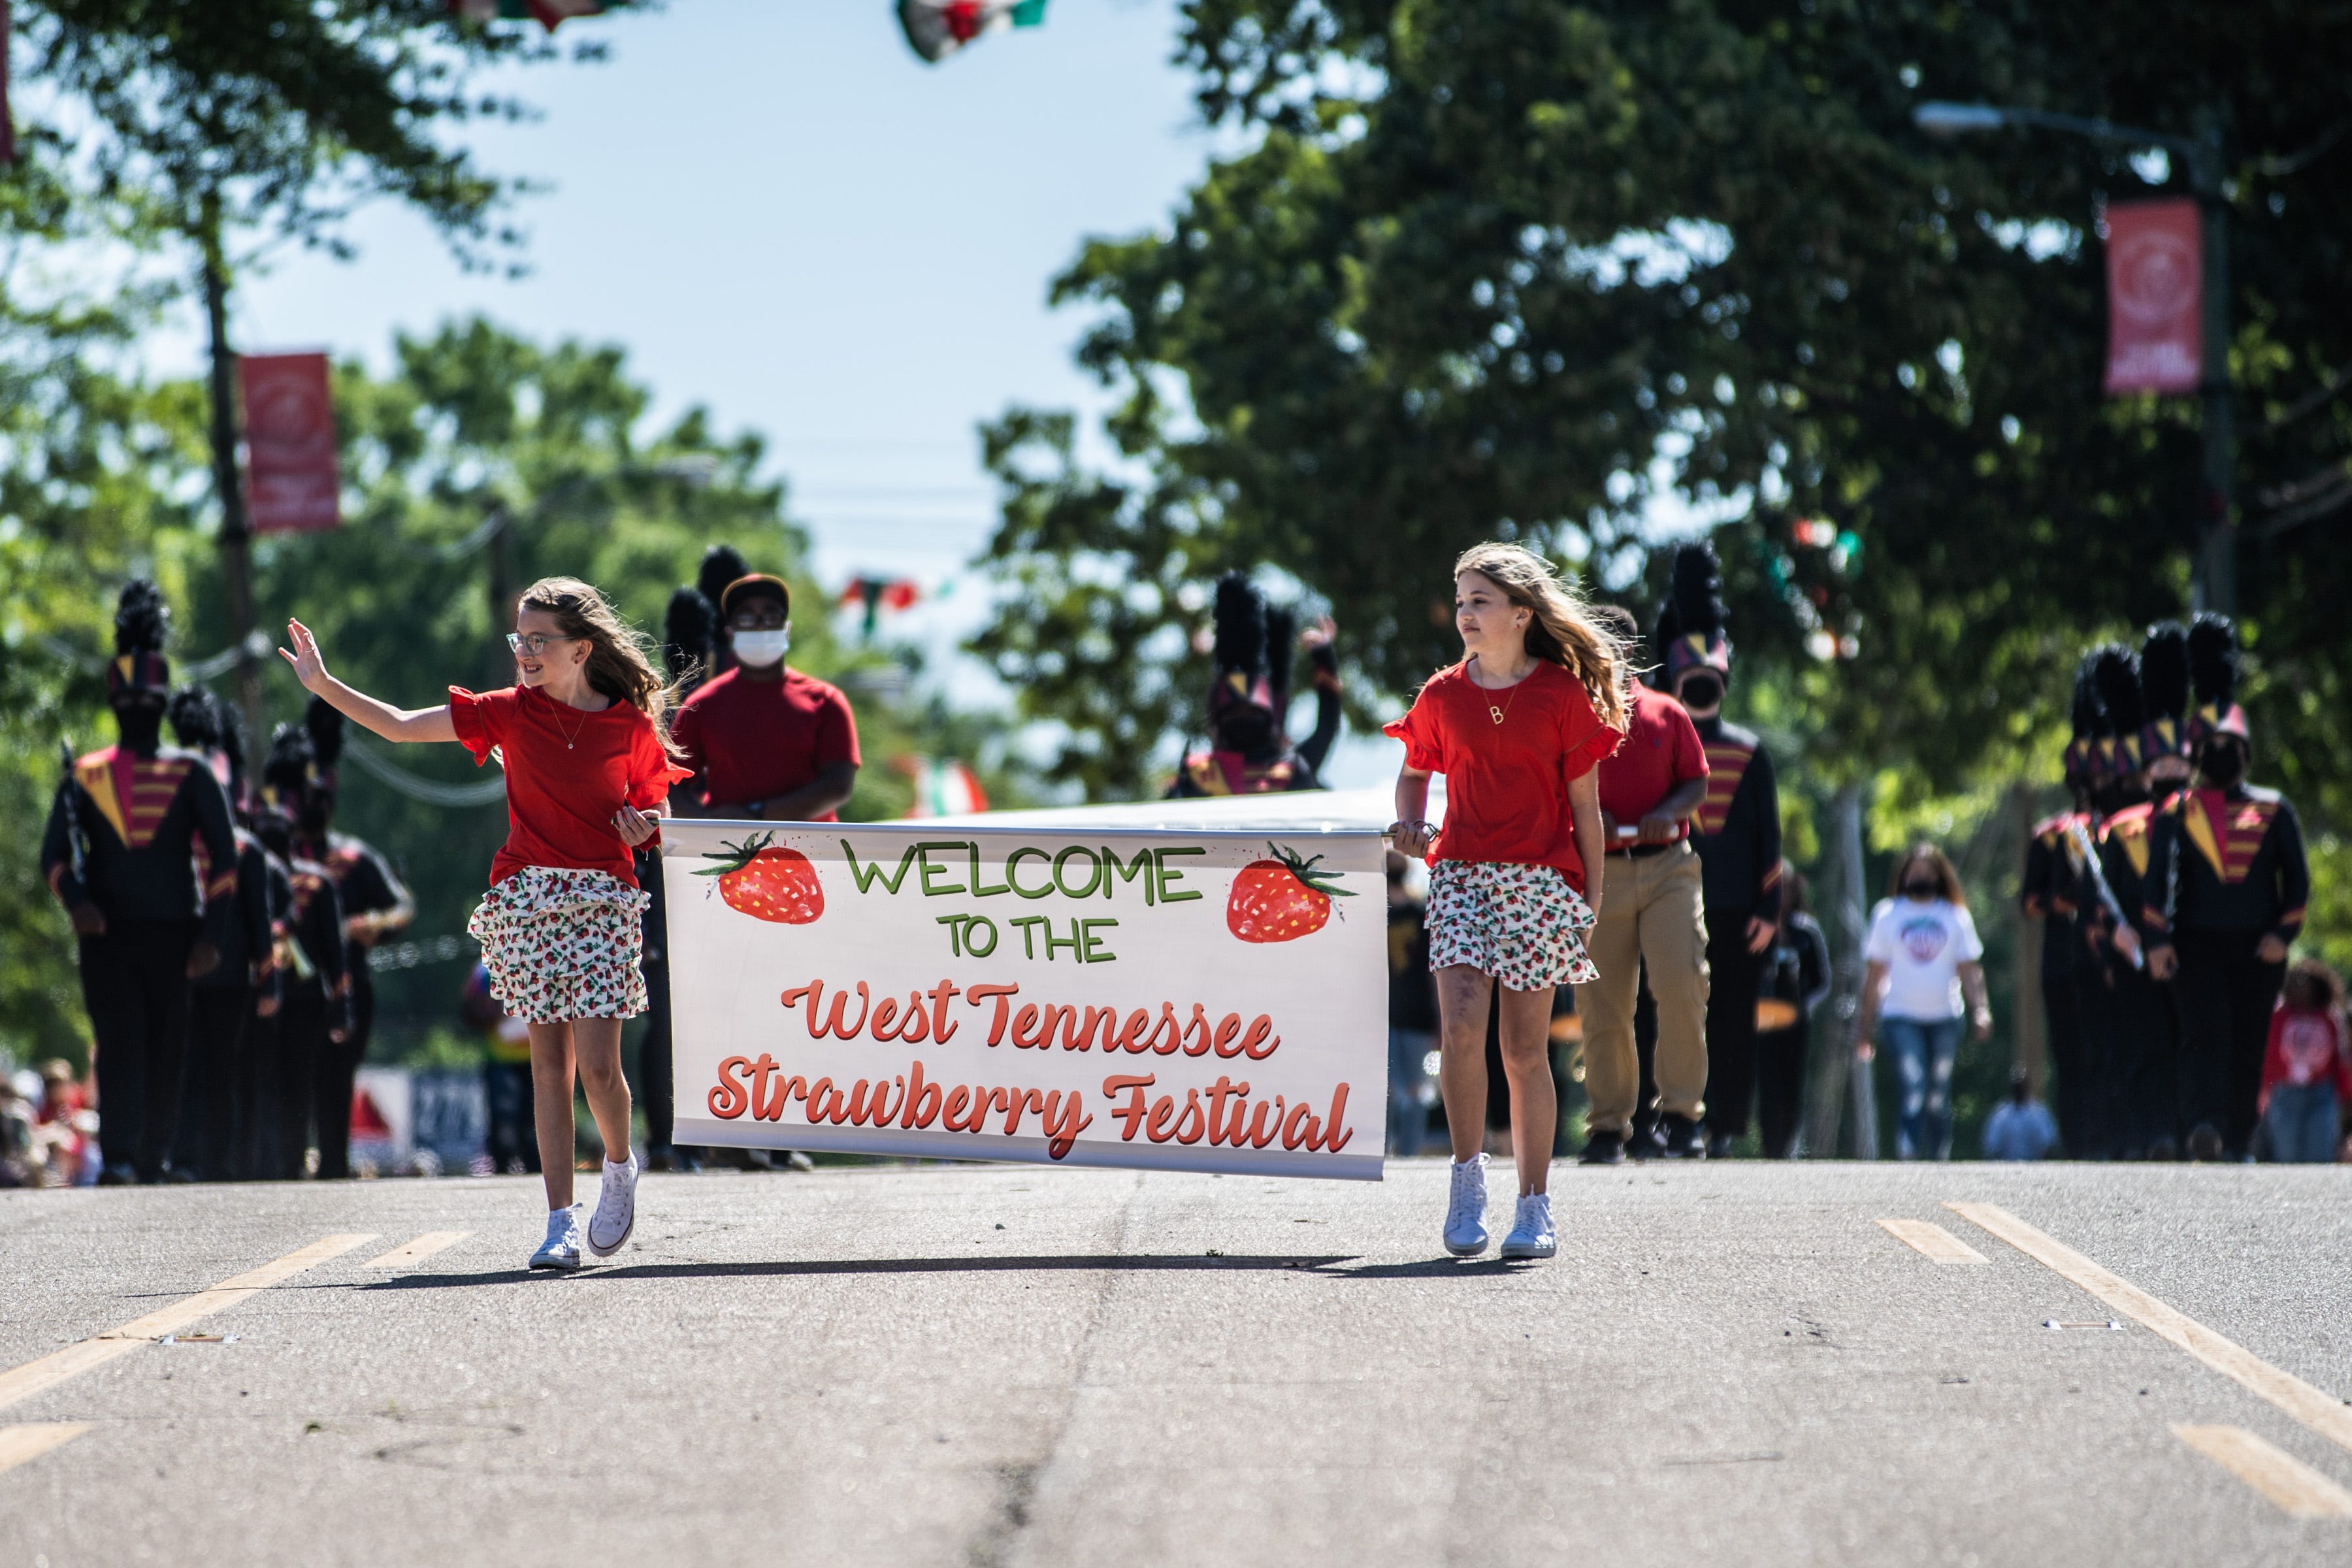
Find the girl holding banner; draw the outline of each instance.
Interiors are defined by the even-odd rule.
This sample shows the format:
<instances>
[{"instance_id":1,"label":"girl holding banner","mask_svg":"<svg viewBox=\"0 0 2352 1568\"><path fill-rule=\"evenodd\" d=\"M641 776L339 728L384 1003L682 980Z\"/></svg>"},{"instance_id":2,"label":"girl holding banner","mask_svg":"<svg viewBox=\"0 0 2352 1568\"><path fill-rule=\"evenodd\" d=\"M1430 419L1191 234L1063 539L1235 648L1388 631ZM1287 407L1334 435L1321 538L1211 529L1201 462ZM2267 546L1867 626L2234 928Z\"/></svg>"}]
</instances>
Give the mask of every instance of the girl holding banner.
<instances>
[{"instance_id":1,"label":"girl holding banner","mask_svg":"<svg viewBox=\"0 0 2352 1568\"><path fill-rule=\"evenodd\" d=\"M1510 1093L1518 1194L1513 1226L1500 1250L1507 1258L1549 1258L1557 1248L1546 1187L1559 1111L1548 1059L1550 1009L1556 986L1595 978L1583 942L1601 898L1604 848L1595 767L1616 749L1626 726L1627 668L1622 647L1540 558L1517 544L1483 543L1462 554L1454 568L1456 622L1465 657L1429 679L1404 718L1385 727L1408 748L1395 794L1400 819L1389 829L1399 850L1431 860L1427 942L1441 999L1441 1084L1454 1154L1444 1244L1456 1257L1486 1250L1485 1034L1499 981L1500 1039ZM1422 817L1432 773L1447 776L1446 821L1442 834Z\"/></svg>"},{"instance_id":2,"label":"girl holding banner","mask_svg":"<svg viewBox=\"0 0 2352 1568\"><path fill-rule=\"evenodd\" d=\"M446 705L403 710L359 692L330 675L313 635L297 620L288 623L293 650L279 649L308 689L376 734L394 742L460 742L480 763L496 752L506 773L510 836L493 861L490 889L470 921L499 1002L530 1026L538 1140L550 1209L546 1236L530 1267L566 1271L617 1253L632 1232L637 1163L630 1149L631 1103L619 1057L623 1019L645 1011L640 917L648 897L636 887L630 851L655 839L672 784L691 775L674 763L665 724L671 696L635 636L587 583L562 577L540 580L521 595L509 643L517 660L518 686L479 694L452 686ZM572 1194L574 1068L607 1151L598 1205L583 1229Z\"/></svg>"}]
</instances>

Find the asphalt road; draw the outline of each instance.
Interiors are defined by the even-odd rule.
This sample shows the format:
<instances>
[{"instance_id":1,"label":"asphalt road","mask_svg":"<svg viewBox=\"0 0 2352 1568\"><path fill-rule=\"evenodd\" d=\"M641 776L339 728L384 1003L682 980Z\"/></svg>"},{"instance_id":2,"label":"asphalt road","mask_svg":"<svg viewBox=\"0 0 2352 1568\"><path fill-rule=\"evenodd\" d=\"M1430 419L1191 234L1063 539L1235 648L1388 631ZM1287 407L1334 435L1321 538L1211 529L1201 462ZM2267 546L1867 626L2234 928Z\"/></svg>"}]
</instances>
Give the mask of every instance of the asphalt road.
<instances>
[{"instance_id":1,"label":"asphalt road","mask_svg":"<svg viewBox=\"0 0 2352 1568\"><path fill-rule=\"evenodd\" d=\"M534 1184L517 1179L0 1194L0 1566L195 1563L1202 1564L1612 1563L2074 1564L2352 1563L2352 1517L2302 1517L2174 1431L2217 1427L2280 1496L2323 1514L2352 1482L2352 1449L2321 1430L2352 1388L2352 1173L2332 1169L1719 1164L1556 1173L1562 1253L1548 1265L1455 1264L1439 1252L1443 1162L1407 1162L1378 1185L1013 1168L929 1167L647 1178L625 1259L569 1279L525 1275L541 1215ZM2246 1352L2247 1363L2325 1392L2298 1417L1949 1208L1948 1199L1995 1205ZM188 1326L231 1341L99 1346L121 1353L26 1394L21 1368L332 1236L373 1236ZM1933 1222L1985 1261L1938 1262L1879 1226L1884 1217ZM428 1257L372 1268L379 1254L446 1231L467 1234Z\"/></svg>"}]
</instances>

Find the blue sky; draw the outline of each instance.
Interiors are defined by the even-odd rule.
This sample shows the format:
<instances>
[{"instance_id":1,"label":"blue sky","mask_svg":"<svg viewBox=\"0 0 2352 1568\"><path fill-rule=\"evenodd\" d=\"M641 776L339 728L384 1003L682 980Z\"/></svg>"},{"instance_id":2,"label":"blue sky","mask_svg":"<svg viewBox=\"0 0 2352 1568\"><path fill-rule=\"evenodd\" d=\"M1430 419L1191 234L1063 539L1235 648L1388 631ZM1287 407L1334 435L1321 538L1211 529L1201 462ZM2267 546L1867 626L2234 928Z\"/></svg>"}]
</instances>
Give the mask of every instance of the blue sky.
<instances>
[{"instance_id":1,"label":"blue sky","mask_svg":"<svg viewBox=\"0 0 2352 1568\"><path fill-rule=\"evenodd\" d=\"M423 222L388 205L365 211L349 226L358 260L285 254L236 293L231 335L244 351L322 346L385 367L393 334L474 310L542 340L566 336L622 343L665 417L706 403L722 427L764 433L827 583L870 572L913 575L949 595L902 618L899 633L944 657L980 615L982 583L961 571L991 527L992 491L978 466L974 426L1013 402L1098 409L1104 396L1069 361L1084 314L1046 309L1047 284L1089 235L1126 235L1161 222L1213 145L1192 117L1189 76L1171 65L1173 0L1054 0L1045 26L996 34L934 68L906 48L887 0L675 0L666 9L567 23L557 37L608 40L607 64L524 68L499 81L544 110L535 123L473 127L467 137L487 167L552 187L520 204L532 273L521 281L464 273ZM154 369L194 369L193 321L158 344ZM1385 742L1349 749L1348 782L1368 782L1390 767ZM951 685L960 697L985 698L991 683L967 661Z\"/></svg>"}]
</instances>

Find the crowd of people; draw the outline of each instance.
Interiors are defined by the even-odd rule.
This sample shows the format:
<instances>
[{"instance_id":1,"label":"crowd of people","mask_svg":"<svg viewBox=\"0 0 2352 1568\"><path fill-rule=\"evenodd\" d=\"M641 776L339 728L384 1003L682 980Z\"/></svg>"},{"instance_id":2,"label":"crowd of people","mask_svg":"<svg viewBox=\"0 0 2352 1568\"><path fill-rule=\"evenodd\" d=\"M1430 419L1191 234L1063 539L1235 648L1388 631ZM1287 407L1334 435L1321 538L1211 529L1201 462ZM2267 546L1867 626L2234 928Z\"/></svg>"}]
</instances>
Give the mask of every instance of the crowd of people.
<instances>
[{"instance_id":1,"label":"crowd of people","mask_svg":"<svg viewBox=\"0 0 2352 1568\"><path fill-rule=\"evenodd\" d=\"M347 1175L352 1082L373 1026L367 952L414 919L414 900L382 854L333 826L342 721L331 709L313 703L300 722L280 726L254 780L234 717L207 689L173 686L165 647L169 613L153 584L137 580L121 593L107 679L116 743L68 761L41 841L40 867L76 931L82 988L94 1037L92 1087L98 1113L91 1177L100 1184Z\"/></svg>"},{"instance_id":2,"label":"crowd of people","mask_svg":"<svg viewBox=\"0 0 2352 1568\"><path fill-rule=\"evenodd\" d=\"M340 682L299 621L283 654L312 697L250 779L234 716L202 687L171 687L162 596L143 581L123 590L108 679L117 744L68 761L41 846L44 874L74 925L93 1035L96 1119L72 1078L5 1086L7 1179L93 1173L100 1183L347 1176L352 1080L373 1026L369 949L410 923L415 903L383 855L332 825L344 721L394 741L452 741L504 768L510 830L468 929L483 950L465 1009L487 1037L492 1166L541 1173L551 1213L534 1266L566 1269L617 1248L634 1221L633 1098L619 1060L622 1020L646 1014L639 1086L652 1168L693 1168L674 1142L660 817L834 821L860 768L855 712L841 690L790 667L791 588L719 544L670 603L658 661L586 583L546 578L518 600L515 687L403 710ZM1682 546L1647 646L1630 614L1585 602L1523 547L1480 545L1457 562L1454 584L1464 658L1433 675L1389 733L1405 742L1390 865L1391 1151L1417 1152L1438 1105L1456 1159L1444 1242L1461 1255L1482 1251L1489 1117L1508 1126L1519 1190L1506 1255L1550 1255L1548 1178L1572 1048L1589 1102L1580 1163L1723 1158L1755 1127L1767 1158L1797 1152L1812 1013L1830 989L1828 949L1782 850L1776 769L1760 738L1725 717L1734 663L1712 549ZM2078 807L2036 826L2023 891L2025 913L2046 922L2042 974L2059 1098L2054 1121L2021 1082L1985 1132L1993 1158L2333 1158L2352 1086L2338 979L2314 962L2287 967L2309 881L2293 807L2245 778L2251 749L2229 623L2209 616L2084 658L2066 768ZM1900 857L1869 924L1855 1039L1865 1058L1882 1043L1895 1063L1900 1158L1949 1157L1953 1067L1964 1031L1990 1035L1981 944L1952 862L1925 843ZM1329 623L1300 635L1241 574L1217 584L1207 749L1185 755L1171 794L1223 796L1312 788L1340 725L1341 689ZM576 1079L607 1152L595 1213L572 1205L571 1150ZM1306 655L1318 709L1312 735L1294 742L1286 727L1294 647ZM1422 819L1433 774L1448 781L1444 829ZM1428 861L1426 900L1411 890L1406 857Z\"/></svg>"},{"instance_id":3,"label":"crowd of people","mask_svg":"<svg viewBox=\"0 0 2352 1568\"><path fill-rule=\"evenodd\" d=\"M2239 659L2232 623L2212 615L2150 626L2137 650L2116 643L2090 649L2077 669L2065 772L2075 806L2036 826L2022 890L2025 912L2044 921L2041 977L2057 1086L2057 1125L2062 1147L2077 1159L2333 1160L2352 1079L2345 1066L2341 981L2315 959L2289 965L2311 884L2297 813L2279 792L2251 784L2252 731L2235 695Z\"/></svg>"}]
</instances>

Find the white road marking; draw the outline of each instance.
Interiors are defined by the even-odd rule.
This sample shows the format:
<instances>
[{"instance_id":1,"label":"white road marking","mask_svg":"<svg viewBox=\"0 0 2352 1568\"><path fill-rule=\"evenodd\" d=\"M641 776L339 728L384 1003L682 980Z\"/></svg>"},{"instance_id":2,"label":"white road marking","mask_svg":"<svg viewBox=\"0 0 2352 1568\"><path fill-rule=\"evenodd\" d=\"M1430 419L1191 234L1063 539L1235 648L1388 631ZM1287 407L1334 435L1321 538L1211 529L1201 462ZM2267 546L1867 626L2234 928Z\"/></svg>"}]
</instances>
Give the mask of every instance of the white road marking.
<instances>
[{"instance_id":1,"label":"white road marking","mask_svg":"<svg viewBox=\"0 0 2352 1568\"><path fill-rule=\"evenodd\" d=\"M311 1267L375 1238L372 1233L331 1236L123 1325L0 1373L0 1407L10 1405L182 1329L205 1316L236 1304Z\"/></svg>"},{"instance_id":2,"label":"white road marking","mask_svg":"<svg viewBox=\"0 0 2352 1568\"><path fill-rule=\"evenodd\" d=\"M88 1423L47 1423L0 1426L0 1472L5 1472L78 1436L89 1428Z\"/></svg>"},{"instance_id":3,"label":"white road marking","mask_svg":"<svg viewBox=\"0 0 2352 1568\"><path fill-rule=\"evenodd\" d=\"M2249 1430L2232 1426L2199 1426L2174 1424L2171 1431L2187 1446L2227 1469L2294 1519L2352 1519L2352 1493Z\"/></svg>"},{"instance_id":4,"label":"white road marking","mask_svg":"<svg viewBox=\"0 0 2352 1568\"><path fill-rule=\"evenodd\" d=\"M1930 1221L1903 1218L1881 1218L1876 1223L1895 1237L1928 1258L1943 1264L1989 1266L1989 1259L1948 1231Z\"/></svg>"},{"instance_id":5,"label":"white road marking","mask_svg":"<svg viewBox=\"0 0 2352 1568\"><path fill-rule=\"evenodd\" d=\"M370 1268L399 1268L420 1262L472 1235L471 1231L437 1231L422 1234L403 1246L383 1253L360 1266Z\"/></svg>"},{"instance_id":6,"label":"white road marking","mask_svg":"<svg viewBox=\"0 0 2352 1568\"><path fill-rule=\"evenodd\" d=\"M1944 1205L2037 1260L2132 1320L2274 1405L2310 1429L2352 1451L2352 1407L2258 1357L1994 1205L1950 1201Z\"/></svg>"}]
</instances>

